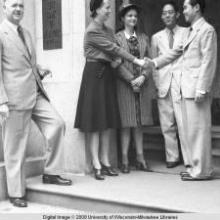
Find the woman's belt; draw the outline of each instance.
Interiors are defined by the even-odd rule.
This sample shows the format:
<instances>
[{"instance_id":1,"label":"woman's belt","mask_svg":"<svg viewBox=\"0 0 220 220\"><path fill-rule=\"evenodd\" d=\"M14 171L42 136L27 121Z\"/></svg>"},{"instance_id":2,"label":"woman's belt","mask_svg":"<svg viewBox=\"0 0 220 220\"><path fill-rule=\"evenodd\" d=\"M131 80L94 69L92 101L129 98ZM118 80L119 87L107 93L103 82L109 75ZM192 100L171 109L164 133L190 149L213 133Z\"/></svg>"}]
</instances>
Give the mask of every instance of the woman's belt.
<instances>
[{"instance_id":1,"label":"woman's belt","mask_svg":"<svg viewBox=\"0 0 220 220\"><path fill-rule=\"evenodd\" d=\"M86 61L89 62L99 62L103 63L110 64L110 61L108 61L104 59L96 59L90 58L86 58Z\"/></svg>"}]
</instances>

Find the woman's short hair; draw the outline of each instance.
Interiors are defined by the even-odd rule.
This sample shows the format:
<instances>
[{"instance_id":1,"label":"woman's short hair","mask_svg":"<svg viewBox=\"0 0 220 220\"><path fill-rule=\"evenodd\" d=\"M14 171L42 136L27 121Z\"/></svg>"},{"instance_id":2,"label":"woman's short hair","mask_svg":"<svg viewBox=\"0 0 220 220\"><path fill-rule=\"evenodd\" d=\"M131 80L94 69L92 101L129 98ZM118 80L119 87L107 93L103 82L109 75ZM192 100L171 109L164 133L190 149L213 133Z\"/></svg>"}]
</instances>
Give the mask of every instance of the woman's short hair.
<instances>
[{"instance_id":1,"label":"woman's short hair","mask_svg":"<svg viewBox=\"0 0 220 220\"><path fill-rule=\"evenodd\" d=\"M92 18L96 17L97 13L96 10L102 6L103 2L103 0L91 0L90 2L90 6L91 16Z\"/></svg>"}]
</instances>

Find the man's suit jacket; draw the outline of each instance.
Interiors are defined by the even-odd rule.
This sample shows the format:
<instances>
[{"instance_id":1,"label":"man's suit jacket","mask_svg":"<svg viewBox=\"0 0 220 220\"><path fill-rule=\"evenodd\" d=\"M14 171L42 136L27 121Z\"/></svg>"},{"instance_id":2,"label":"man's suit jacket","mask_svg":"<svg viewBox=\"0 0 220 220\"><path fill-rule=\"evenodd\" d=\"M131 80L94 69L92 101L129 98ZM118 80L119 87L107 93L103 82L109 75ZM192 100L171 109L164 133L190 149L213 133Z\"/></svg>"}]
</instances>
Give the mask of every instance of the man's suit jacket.
<instances>
[{"instance_id":1,"label":"man's suit jacket","mask_svg":"<svg viewBox=\"0 0 220 220\"><path fill-rule=\"evenodd\" d=\"M176 60L170 64L160 69L153 72L153 76L155 84L157 89L158 95L158 97L162 98L166 97L170 87L172 78L174 77L177 82L180 82L180 77L181 73L180 66L182 61L182 57L181 57ZM165 28L152 36L151 45L152 43L152 57L155 58L161 55L167 54L170 50L169 45L169 39L168 37L169 33L167 28ZM178 45L182 45L183 43L184 37L187 30L186 28L182 27L181 27L177 25L174 29L174 48Z\"/></svg>"},{"instance_id":2,"label":"man's suit jacket","mask_svg":"<svg viewBox=\"0 0 220 220\"><path fill-rule=\"evenodd\" d=\"M4 20L0 26L0 53L1 57L0 62L0 104L7 103L11 110L24 110L31 109L35 106L38 89L40 89L44 96L49 100L47 95L43 87L38 70L36 64L36 60L35 49L34 49L30 34L27 30L23 29L25 40L31 55L30 57L27 50L24 45L24 44L19 36L13 28L9 25L8 21Z\"/></svg>"},{"instance_id":3,"label":"man's suit jacket","mask_svg":"<svg viewBox=\"0 0 220 220\"><path fill-rule=\"evenodd\" d=\"M209 92L211 91L212 85L216 70L217 58L217 38L216 33L214 29L210 24L206 22L204 18L201 18L193 29L190 34L190 28L187 37L187 35L183 46L183 50L181 70L181 86L183 97L188 98L194 98L196 91ZM158 69L168 64L174 60L180 55L179 50L172 50L167 54L159 57L155 59Z\"/></svg>"}]
</instances>

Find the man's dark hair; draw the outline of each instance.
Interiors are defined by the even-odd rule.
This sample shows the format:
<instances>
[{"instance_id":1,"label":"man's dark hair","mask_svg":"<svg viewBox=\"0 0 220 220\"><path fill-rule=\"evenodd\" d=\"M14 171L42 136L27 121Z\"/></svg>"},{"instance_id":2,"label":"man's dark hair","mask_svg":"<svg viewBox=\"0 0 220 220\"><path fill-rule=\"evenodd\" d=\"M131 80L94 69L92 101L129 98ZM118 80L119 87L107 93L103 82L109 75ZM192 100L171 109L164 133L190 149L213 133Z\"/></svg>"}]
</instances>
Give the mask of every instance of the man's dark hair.
<instances>
[{"instance_id":1,"label":"man's dark hair","mask_svg":"<svg viewBox=\"0 0 220 220\"><path fill-rule=\"evenodd\" d=\"M179 8L177 2L176 4L176 0L175 1L173 0L167 0L163 2L162 7L162 11L163 9L166 5L170 5L173 6L173 7L175 11L175 12L179 12Z\"/></svg>"},{"instance_id":2,"label":"man's dark hair","mask_svg":"<svg viewBox=\"0 0 220 220\"><path fill-rule=\"evenodd\" d=\"M90 3L90 4L91 17L94 17L92 18L96 17L97 13L96 14L96 10L102 6L103 2L103 0L91 0Z\"/></svg>"},{"instance_id":3,"label":"man's dark hair","mask_svg":"<svg viewBox=\"0 0 220 220\"><path fill-rule=\"evenodd\" d=\"M206 5L206 4L205 0L190 0L190 4L193 6L196 6L198 3L200 6L201 13L204 13Z\"/></svg>"}]
</instances>

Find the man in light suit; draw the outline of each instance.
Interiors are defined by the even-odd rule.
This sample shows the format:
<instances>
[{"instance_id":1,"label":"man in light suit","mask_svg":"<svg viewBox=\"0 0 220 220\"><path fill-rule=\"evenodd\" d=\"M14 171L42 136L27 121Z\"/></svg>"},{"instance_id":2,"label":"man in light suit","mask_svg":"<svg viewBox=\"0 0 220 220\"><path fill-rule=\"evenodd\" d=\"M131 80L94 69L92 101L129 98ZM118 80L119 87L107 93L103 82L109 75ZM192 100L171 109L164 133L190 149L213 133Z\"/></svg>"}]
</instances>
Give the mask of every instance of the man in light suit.
<instances>
[{"instance_id":1,"label":"man in light suit","mask_svg":"<svg viewBox=\"0 0 220 220\"><path fill-rule=\"evenodd\" d=\"M184 122L184 128L187 135L187 146L190 153L191 168L187 169L187 172L182 172L181 177L183 181L207 180L211 179L213 171L211 161L212 156L211 147L211 114L210 110L211 106L211 101L210 94L216 70L217 58L217 39L215 29L203 18L203 14L205 7L205 0L184 0L184 14L186 21L190 23L191 27L189 29L187 37L181 49L180 47L173 49L168 53L157 58L153 62L149 62L149 66L155 65L158 69L170 63L180 55L180 49L183 50L181 77L181 90L183 98L183 103L182 107Z\"/></svg>"},{"instance_id":2,"label":"man in light suit","mask_svg":"<svg viewBox=\"0 0 220 220\"><path fill-rule=\"evenodd\" d=\"M184 131L183 126L181 106L180 80L181 72L181 57L172 63L160 69L153 72L153 76L156 87L157 88L158 104L160 123L165 142L166 158L167 164L167 168L172 168L176 167L180 163L178 143L177 135L179 135L183 157L185 166L189 165ZM163 3L162 9L162 20L165 25L165 29L158 32L152 36L152 55L154 59L160 55L167 54L169 50L178 45L182 44L183 39L185 35L187 29L183 27L177 26L177 21L180 15L176 2L170 0Z\"/></svg>"},{"instance_id":3,"label":"man in light suit","mask_svg":"<svg viewBox=\"0 0 220 220\"><path fill-rule=\"evenodd\" d=\"M3 5L6 18L0 26L0 53L1 57L0 62L0 115L4 120L3 125L3 139L4 153L7 181L8 192L10 200L14 206L21 207L26 207L27 203L25 196L25 175L24 170L25 154L31 119L33 119L45 138L47 147L44 175L43 176L43 183L63 185L71 185L71 181L64 179L59 176L60 166L60 160L63 141L65 129L65 125L63 120L49 102L49 99L42 85L38 69L37 69L35 52L29 32L20 26L20 22L23 17L24 9L24 4L23 0L5 0Z\"/></svg>"}]
</instances>

